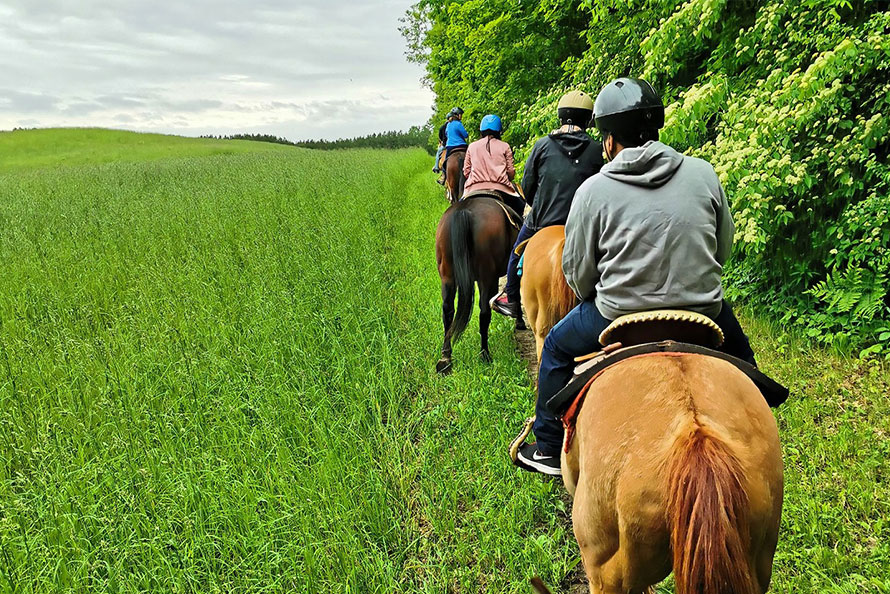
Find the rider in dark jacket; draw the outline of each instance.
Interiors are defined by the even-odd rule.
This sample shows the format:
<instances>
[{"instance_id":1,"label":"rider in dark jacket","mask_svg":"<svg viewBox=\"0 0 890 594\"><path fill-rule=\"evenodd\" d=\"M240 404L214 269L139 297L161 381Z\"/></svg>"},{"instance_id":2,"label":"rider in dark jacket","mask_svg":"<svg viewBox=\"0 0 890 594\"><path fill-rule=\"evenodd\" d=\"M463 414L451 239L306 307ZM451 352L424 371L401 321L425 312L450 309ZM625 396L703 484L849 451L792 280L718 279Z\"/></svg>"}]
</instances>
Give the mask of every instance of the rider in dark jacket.
<instances>
[{"instance_id":1,"label":"rider in dark jacket","mask_svg":"<svg viewBox=\"0 0 890 594\"><path fill-rule=\"evenodd\" d=\"M572 91L562 97L558 105L558 113L562 127L537 141L527 161L523 176L522 187L526 202L531 206L531 211L519 233L515 247L530 238L539 230L548 226L565 224L575 192L586 179L598 172L603 163L602 145L590 137L585 131L591 119L594 104L589 95L580 91ZM504 315L516 318L521 316L519 279L517 272L519 257L511 252L507 273L507 281L504 291L491 301L492 309Z\"/></svg>"},{"instance_id":2,"label":"rider in dark jacket","mask_svg":"<svg viewBox=\"0 0 890 594\"><path fill-rule=\"evenodd\" d=\"M441 156L445 149L447 138L447 125L453 120L453 110L446 115L446 120L438 130L438 147L432 171L436 173L440 173L440 166Z\"/></svg>"}]
</instances>

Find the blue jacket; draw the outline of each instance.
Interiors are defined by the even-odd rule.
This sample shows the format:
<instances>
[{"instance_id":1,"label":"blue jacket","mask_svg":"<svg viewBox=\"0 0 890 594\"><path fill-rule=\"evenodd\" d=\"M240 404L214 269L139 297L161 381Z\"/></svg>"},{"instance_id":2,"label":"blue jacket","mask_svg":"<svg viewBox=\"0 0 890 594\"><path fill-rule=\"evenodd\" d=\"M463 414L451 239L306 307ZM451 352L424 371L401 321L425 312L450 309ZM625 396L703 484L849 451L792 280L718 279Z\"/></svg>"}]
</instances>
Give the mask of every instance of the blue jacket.
<instances>
[{"instance_id":1,"label":"blue jacket","mask_svg":"<svg viewBox=\"0 0 890 594\"><path fill-rule=\"evenodd\" d=\"M447 140L446 147L465 146L468 144L468 133L461 121L455 120L447 124L446 132Z\"/></svg>"}]
</instances>

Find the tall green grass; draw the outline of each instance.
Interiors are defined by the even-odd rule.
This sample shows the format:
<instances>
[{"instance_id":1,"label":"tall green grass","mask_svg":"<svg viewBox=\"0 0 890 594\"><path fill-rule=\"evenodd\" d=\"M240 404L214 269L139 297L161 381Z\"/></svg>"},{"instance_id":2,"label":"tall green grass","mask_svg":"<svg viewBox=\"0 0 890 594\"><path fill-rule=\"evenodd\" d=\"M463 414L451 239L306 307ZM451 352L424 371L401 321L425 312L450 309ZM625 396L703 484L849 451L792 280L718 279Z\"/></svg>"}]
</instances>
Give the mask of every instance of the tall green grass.
<instances>
[{"instance_id":1,"label":"tall green grass","mask_svg":"<svg viewBox=\"0 0 890 594\"><path fill-rule=\"evenodd\" d=\"M478 334L471 330L455 348L455 374L442 379L433 372L441 337L440 301L433 249L434 226L445 206L424 151L305 151L258 144L250 154L183 156L175 146L162 158L125 163L126 148L97 147L106 163L47 169L41 158L0 176L0 592L233 592L527 592L527 578L540 573L549 584L566 586L579 561L561 485L510 467L504 448L532 407L530 383L505 319L492 323L492 365L478 361ZM748 318L762 366L793 386L794 396L778 413L785 450L787 495L774 592L890 592L887 369L827 356L753 318Z\"/></svg>"},{"instance_id":2,"label":"tall green grass","mask_svg":"<svg viewBox=\"0 0 890 594\"><path fill-rule=\"evenodd\" d=\"M479 364L469 338L457 352L460 373L444 381L433 374L441 318L431 239L443 201L425 172L430 158L423 152L358 151L323 153L295 151L95 166L1 176L5 199L0 207L0 320L0 423L1 586L11 591L74 590L129 591L440 591L449 584L464 590L514 587L530 562L546 574L554 556L573 563L565 522L546 510L558 502L558 488L526 480L507 465L503 449L514 423L528 408L528 382L511 346L508 325L495 326L496 365Z\"/></svg>"}]
</instances>

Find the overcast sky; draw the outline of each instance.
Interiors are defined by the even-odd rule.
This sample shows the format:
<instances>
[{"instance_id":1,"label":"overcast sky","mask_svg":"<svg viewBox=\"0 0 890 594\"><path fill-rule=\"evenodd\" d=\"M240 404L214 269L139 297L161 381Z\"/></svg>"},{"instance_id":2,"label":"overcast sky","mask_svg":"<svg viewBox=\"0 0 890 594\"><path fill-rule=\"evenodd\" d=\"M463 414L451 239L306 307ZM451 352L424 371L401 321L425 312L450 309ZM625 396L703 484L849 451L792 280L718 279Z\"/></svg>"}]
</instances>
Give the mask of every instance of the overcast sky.
<instances>
[{"instance_id":1,"label":"overcast sky","mask_svg":"<svg viewBox=\"0 0 890 594\"><path fill-rule=\"evenodd\" d=\"M431 113L432 93L421 85L422 68L406 62L398 19L410 5L408 0L29 0L0 0L0 130L24 127L97 126L188 135L243 133L269 133L292 139L349 137L425 123Z\"/></svg>"}]
</instances>

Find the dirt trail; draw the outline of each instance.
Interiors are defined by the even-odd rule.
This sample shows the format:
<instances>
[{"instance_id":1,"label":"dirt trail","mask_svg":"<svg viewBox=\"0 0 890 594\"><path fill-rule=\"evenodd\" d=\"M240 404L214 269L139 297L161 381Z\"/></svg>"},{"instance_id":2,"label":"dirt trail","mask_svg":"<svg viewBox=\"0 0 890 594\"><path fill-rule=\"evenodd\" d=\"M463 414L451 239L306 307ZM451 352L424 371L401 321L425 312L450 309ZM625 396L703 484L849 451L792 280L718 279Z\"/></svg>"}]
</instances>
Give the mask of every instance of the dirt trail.
<instances>
[{"instance_id":1,"label":"dirt trail","mask_svg":"<svg viewBox=\"0 0 890 594\"><path fill-rule=\"evenodd\" d=\"M522 359L526 362L529 375L533 385L536 380L537 370L537 358L534 334L530 329L516 330L514 332L514 339L516 343L516 347ZM587 580L580 562L573 571L556 587L555 592L565 592L569 594L586 594L590 592ZM564 490L562 498L565 502L567 510L571 510L571 498ZM528 325L526 317L526 325Z\"/></svg>"},{"instance_id":2,"label":"dirt trail","mask_svg":"<svg viewBox=\"0 0 890 594\"><path fill-rule=\"evenodd\" d=\"M537 360L534 334L529 328L522 330L514 330L514 338L516 342L517 349L522 359L526 362L528 371L530 377L534 382L537 371Z\"/></svg>"}]
</instances>

